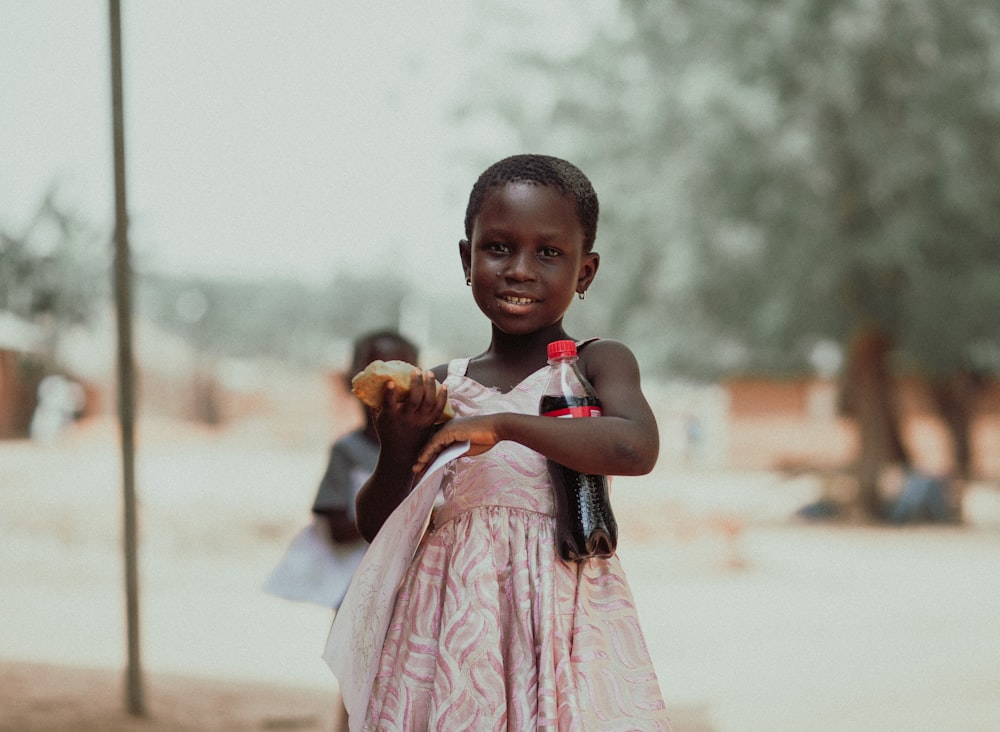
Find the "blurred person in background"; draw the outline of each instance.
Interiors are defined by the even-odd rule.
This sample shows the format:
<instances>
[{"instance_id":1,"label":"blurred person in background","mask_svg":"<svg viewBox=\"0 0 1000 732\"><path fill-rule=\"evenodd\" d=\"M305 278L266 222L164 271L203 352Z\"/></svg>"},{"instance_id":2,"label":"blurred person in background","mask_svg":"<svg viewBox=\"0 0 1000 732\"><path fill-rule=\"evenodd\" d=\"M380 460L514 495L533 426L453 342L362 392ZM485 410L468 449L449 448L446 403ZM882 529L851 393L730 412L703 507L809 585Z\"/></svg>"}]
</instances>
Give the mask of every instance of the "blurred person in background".
<instances>
[{"instance_id":1,"label":"blurred person in background","mask_svg":"<svg viewBox=\"0 0 1000 732\"><path fill-rule=\"evenodd\" d=\"M355 495L373 471L378 458L379 443L371 410L358 403L364 412L364 425L338 438L332 445L328 462L312 506L313 521L297 534L280 562L266 581L264 588L268 593L287 599L338 609L352 577L368 546L355 525ZM351 366L347 374L347 390L351 389L351 378L375 360L402 360L416 365L419 353L415 345L395 331L382 330L363 335L355 341ZM334 729L348 730L346 709L339 703Z\"/></svg>"}]
</instances>

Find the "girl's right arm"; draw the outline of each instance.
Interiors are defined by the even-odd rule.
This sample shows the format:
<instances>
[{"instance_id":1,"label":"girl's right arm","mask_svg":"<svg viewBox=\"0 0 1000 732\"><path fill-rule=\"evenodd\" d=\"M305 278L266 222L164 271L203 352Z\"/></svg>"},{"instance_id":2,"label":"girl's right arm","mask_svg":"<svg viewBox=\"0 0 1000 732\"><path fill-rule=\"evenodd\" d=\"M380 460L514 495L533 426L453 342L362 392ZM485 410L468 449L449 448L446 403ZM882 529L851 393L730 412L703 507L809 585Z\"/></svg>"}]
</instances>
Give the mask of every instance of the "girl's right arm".
<instances>
[{"instance_id":1,"label":"girl's right arm","mask_svg":"<svg viewBox=\"0 0 1000 732\"><path fill-rule=\"evenodd\" d=\"M442 388L438 394L436 378L432 372L415 371L408 395L398 403L395 397L395 386L391 381L387 384L382 407L375 411L375 424L380 443L379 457L374 471L357 495L355 504L358 530L367 541L371 542L387 518L412 490L415 478L412 467L424 444L435 431L434 423L447 402L447 390Z\"/></svg>"}]
</instances>

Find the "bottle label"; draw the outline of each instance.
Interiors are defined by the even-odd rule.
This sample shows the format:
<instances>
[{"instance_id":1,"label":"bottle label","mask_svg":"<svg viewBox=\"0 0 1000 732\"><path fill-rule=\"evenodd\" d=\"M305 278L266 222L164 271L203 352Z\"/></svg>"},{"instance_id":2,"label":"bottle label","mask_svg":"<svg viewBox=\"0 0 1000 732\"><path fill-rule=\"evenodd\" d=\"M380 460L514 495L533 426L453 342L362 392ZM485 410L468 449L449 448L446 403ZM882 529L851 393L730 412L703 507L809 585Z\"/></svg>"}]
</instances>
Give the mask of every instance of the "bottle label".
<instances>
[{"instance_id":1,"label":"bottle label","mask_svg":"<svg viewBox=\"0 0 1000 732\"><path fill-rule=\"evenodd\" d=\"M562 418L591 417L597 417L602 416L602 411L600 407L588 405L582 406L571 406L547 412L542 416Z\"/></svg>"}]
</instances>

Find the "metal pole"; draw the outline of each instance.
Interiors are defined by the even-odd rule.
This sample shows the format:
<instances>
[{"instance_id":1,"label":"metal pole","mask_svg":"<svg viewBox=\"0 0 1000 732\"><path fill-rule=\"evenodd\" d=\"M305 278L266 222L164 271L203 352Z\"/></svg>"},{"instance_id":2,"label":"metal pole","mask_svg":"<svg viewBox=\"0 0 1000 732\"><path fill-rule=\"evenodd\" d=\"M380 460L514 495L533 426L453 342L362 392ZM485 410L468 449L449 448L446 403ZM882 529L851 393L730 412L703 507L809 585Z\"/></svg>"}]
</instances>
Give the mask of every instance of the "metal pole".
<instances>
[{"instance_id":1,"label":"metal pole","mask_svg":"<svg viewBox=\"0 0 1000 732\"><path fill-rule=\"evenodd\" d=\"M146 716L140 655L137 549L137 531L134 458L135 396L130 279L131 273L129 253L126 196L120 3L116 0L109 0L115 193L115 248L114 281L117 316L119 407L123 477L123 532L127 633L126 706L128 713L137 716Z\"/></svg>"}]
</instances>

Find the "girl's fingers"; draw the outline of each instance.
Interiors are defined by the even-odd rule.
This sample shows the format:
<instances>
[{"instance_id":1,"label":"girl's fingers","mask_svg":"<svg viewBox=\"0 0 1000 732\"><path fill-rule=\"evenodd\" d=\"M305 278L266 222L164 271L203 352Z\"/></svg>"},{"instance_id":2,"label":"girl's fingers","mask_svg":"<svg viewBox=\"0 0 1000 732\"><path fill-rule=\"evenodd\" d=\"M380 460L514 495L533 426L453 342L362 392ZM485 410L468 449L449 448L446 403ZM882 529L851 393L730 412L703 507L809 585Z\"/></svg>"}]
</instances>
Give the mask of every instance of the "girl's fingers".
<instances>
[{"instance_id":1,"label":"girl's fingers","mask_svg":"<svg viewBox=\"0 0 1000 732\"><path fill-rule=\"evenodd\" d=\"M415 369L412 376L409 394L409 403L413 408L429 410L432 405L436 402L437 390L436 381L433 372Z\"/></svg>"},{"instance_id":2,"label":"girl's fingers","mask_svg":"<svg viewBox=\"0 0 1000 732\"><path fill-rule=\"evenodd\" d=\"M419 369L415 369L412 373L408 392L406 395L406 401L410 407L415 407L419 406L423 391L423 384L422 373Z\"/></svg>"},{"instance_id":3,"label":"girl's fingers","mask_svg":"<svg viewBox=\"0 0 1000 732\"><path fill-rule=\"evenodd\" d=\"M441 388L437 390L436 398L434 401L435 411L435 415L441 415L448 403L448 391L447 386L441 384Z\"/></svg>"},{"instance_id":4,"label":"girl's fingers","mask_svg":"<svg viewBox=\"0 0 1000 732\"><path fill-rule=\"evenodd\" d=\"M445 446L454 440L442 439L442 432L439 431L429 439L421 451L413 468L413 472L418 473L422 471L436 456Z\"/></svg>"},{"instance_id":5,"label":"girl's fingers","mask_svg":"<svg viewBox=\"0 0 1000 732\"><path fill-rule=\"evenodd\" d=\"M413 467L413 472L418 473L433 461L440 452L453 443L469 439L471 435L442 428L429 439L420 453ZM487 452L496 443L495 439L479 442L472 438L469 447L464 456L473 457Z\"/></svg>"},{"instance_id":6,"label":"girl's fingers","mask_svg":"<svg viewBox=\"0 0 1000 732\"><path fill-rule=\"evenodd\" d=\"M439 418L444 410L448 402L448 396L447 387L438 383L436 377L432 371L424 371L423 388L424 390L421 405L435 420Z\"/></svg>"},{"instance_id":7,"label":"girl's fingers","mask_svg":"<svg viewBox=\"0 0 1000 732\"><path fill-rule=\"evenodd\" d=\"M396 405L395 392L395 383L392 381L387 381L384 386L384 389L380 411L387 409L391 412Z\"/></svg>"}]
</instances>

